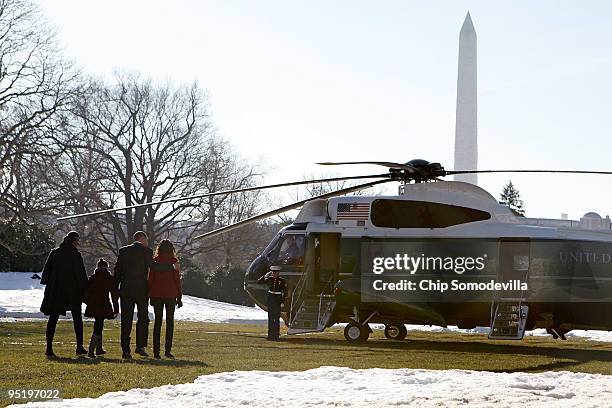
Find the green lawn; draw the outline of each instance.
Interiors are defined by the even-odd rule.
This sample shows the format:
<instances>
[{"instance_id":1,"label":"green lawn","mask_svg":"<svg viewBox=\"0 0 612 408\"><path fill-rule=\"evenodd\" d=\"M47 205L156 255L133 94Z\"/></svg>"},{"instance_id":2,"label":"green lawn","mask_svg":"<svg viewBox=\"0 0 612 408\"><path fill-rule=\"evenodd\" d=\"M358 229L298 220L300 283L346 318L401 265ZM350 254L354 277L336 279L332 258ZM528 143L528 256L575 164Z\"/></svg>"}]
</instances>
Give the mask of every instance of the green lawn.
<instances>
[{"instance_id":1,"label":"green lawn","mask_svg":"<svg viewBox=\"0 0 612 408\"><path fill-rule=\"evenodd\" d=\"M178 357L175 361L136 357L132 362L122 362L119 341L119 326L117 321L107 322L104 333L107 356L95 360L74 356L74 338L71 321L59 323L54 348L60 359L48 360L43 356L45 322L0 323L0 382L0 388L61 388L63 398L80 397L95 397L109 391L124 390L137 387L146 388L172 383L190 382L200 375L233 370L304 370L325 365L347 366L354 368L398 368L457 369L532 372L554 370L564 370L594 373L612 374L612 344L581 340L557 341L546 338L528 338L523 341L488 341L485 335L409 332L408 339L400 342L385 339L381 331L375 331L366 344L347 344L340 330L333 329L321 334L288 337L277 343L265 341L265 326L177 322L173 352ZM85 336L88 340L92 330L92 322L86 322ZM1 406L8 404L7 395L2 395Z\"/></svg>"}]
</instances>

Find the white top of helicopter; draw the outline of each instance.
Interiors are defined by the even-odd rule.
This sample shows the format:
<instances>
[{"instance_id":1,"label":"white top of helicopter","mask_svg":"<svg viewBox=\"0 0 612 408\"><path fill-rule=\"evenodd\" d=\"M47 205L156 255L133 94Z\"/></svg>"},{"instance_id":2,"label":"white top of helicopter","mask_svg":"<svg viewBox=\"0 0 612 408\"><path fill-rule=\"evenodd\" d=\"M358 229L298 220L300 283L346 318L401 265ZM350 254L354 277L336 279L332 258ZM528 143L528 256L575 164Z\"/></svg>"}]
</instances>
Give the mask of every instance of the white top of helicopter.
<instances>
[{"instance_id":1,"label":"white top of helicopter","mask_svg":"<svg viewBox=\"0 0 612 408\"><path fill-rule=\"evenodd\" d=\"M342 196L311 201L305 204L296 218L295 223L307 223L306 231L311 232L336 232L348 237L421 237L482 238L517 237L548 239L568 239L602 241L612 241L612 230L609 217L604 219L595 213L587 213L581 221L568 220L531 218L516 216L507 206L499 204L493 196L483 189L475 185L454 181L427 182L400 185L400 194L396 196ZM455 225L443 228L394 228L380 227L373 224L369 212L372 202L379 199L425 201L469 208L487 212L491 217L485 220ZM354 218L346 215L346 204L362 204L351 208L359 208L360 212ZM344 204L341 208L342 217L338 217L338 206Z\"/></svg>"}]
</instances>

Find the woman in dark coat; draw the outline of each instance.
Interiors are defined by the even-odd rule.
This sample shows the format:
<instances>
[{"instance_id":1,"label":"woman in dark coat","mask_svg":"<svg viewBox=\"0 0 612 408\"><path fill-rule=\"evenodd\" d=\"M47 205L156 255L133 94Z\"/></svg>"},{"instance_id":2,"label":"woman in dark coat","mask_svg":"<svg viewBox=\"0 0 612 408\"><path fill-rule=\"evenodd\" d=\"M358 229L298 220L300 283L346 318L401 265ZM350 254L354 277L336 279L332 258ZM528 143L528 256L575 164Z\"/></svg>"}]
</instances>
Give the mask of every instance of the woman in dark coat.
<instances>
[{"instance_id":1,"label":"woman in dark coat","mask_svg":"<svg viewBox=\"0 0 612 408\"><path fill-rule=\"evenodd\" d=\"M47 345L45 354L49 357L55 356L52 345L58 319L60 315L66 316L66 311L71 310L77 345L76 354L80 355L88 353L83 346L83 326L81 312L81 306L85 288L87 284L87 276L82 257L78 249L80 236L77 232L71 231L65 236L63 241L58 248L53 249L49 255L42 272L41 283L46 285L40 311L49 316L46 333L46 339Z\"/></svg>"},{"instance_id":2,"label":"woman in dark coat","mask_svg":"<svg viewBox=\"0 0 612 408\"><path fill-rule=\"evenodd\" d=\"M93 333L89 345L88 356L92 358L107 353L103 350L102 343L102 335L104 323L104 319L114 319L119 312L118 295L115 282L113 277L108 270L108 264L104 259L100 258L97 264L97 267L89 279L88 286L86 290L85 299L87 306L85 312L85 317L91 317L95 319ZM110 293L112 300L112 306L109 300Z\"/></svg>"}]
</instances>

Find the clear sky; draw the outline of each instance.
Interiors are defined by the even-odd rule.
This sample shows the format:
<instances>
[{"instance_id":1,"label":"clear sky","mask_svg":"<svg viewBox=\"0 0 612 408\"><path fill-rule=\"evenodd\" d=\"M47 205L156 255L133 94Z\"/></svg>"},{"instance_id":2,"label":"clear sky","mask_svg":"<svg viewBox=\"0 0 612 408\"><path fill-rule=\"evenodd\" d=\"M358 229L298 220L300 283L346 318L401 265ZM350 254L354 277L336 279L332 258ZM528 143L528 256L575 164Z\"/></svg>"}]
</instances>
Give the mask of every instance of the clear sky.
<instances>
[{"instance_id":1,"label":"clear sky","mask_svg":"<svg viewBox=\"0 0 612 408\"><path fill-rule=\"evenodd\" d=\"M441 162L448 170L453 168L458 32L469 9L478 35L479 168L538 168L612 170L612 2L604 1L318 1L176 0L118 1L40 0L41 7L58 32L60 43L68 56L90 73L107 76L116 68L138 71L157 80L196 81L209 92L214 120L219 131L245 158L262 158L271 170L268 181L280 181L323 172L313 162L332 160L383 160L404 162L416 157ZM612 215L612 176L512 175L526 203L527 215L556 218L563 212L575 219L590 210ZM497 197L508 176L480 175L479 184ZM358 174L381 171L375 167L339 170L333 174Z\"/></svg>"}]
</instances>

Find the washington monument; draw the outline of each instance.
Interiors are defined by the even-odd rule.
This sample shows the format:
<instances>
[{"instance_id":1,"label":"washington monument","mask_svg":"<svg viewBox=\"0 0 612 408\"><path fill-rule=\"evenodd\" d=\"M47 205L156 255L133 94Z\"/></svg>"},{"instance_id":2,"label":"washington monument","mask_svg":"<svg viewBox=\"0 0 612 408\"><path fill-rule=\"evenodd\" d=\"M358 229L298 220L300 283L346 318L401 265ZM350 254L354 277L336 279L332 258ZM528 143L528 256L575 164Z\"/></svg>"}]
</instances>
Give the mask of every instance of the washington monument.
<instances>
[{"instance_id":1,"label":"washington monument","mask_svg":"<svg viewBox=\"0 0 612 408\"><path fill-rule=\"evenodd\" d=\"M477 37L470 15L468 11L460 32L458 62L457 97L456 114L454 170L478 170L477 163L478 150L477 145ZM477 174L472 174L454 175L454 180L477 184Z\"/></svg>"}]
</instances>

